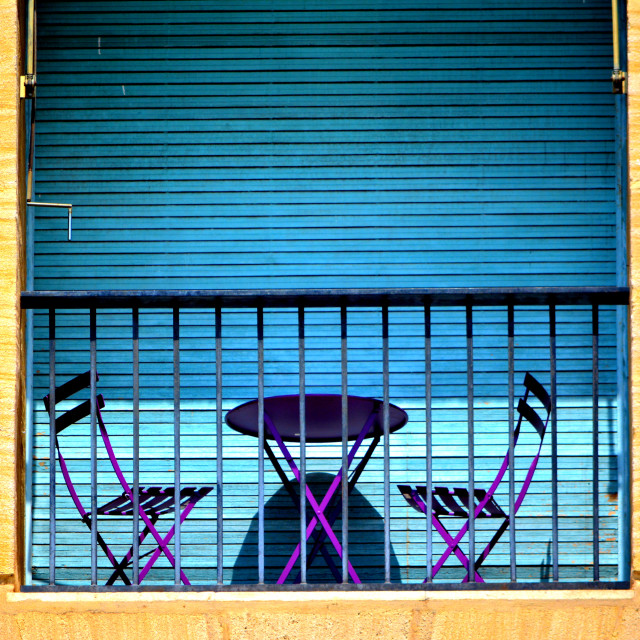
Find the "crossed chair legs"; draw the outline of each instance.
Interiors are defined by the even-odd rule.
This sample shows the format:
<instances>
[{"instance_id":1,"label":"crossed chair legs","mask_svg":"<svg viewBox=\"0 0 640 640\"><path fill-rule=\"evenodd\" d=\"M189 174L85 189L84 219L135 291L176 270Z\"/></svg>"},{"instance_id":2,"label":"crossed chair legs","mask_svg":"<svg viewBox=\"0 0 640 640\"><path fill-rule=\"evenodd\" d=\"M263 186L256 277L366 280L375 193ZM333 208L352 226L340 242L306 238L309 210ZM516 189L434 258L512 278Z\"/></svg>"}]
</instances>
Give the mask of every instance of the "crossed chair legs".
<instances>
[{"instance_id":1,"label":"crossed chair legs","mask_svg":"<svg viewBox=\"0 0 640 640\"><path fill-rule=\"evenodd\" d=\"M432 578L436 575L449 557L453 553L467 571L466 575L462 582L469 582L469 559L459 546L460 542L470 527L468 518L454 537L441 521L439 515L467 515L455 501L453 497L456 496L463 504L468 503L468 493L463 489L454 489L452 493L447 487L435 487L434 491L446 504L454 509L450 514L446 511L434 500L434 508L431 515L431 522L447 545L446 549L433 567ZM474 493L477 503L486 502L480 514L476 514L476 518L494 518L502 520L500 526L482 552L476 559L474 565L475 582L485 582L478 570L509 525L509 517L492 498L486 501L486 491L477 489ZM426 495L426 487L420 486L413 488L407 485L398 485L402 494L412 507L429 517L426 503L424 499Z\"/></svg>"},{"instance_id":2,"label":"crossed chair legs","mask_svg":"<svg viewBox=\"0 0 640 640\"><path fill-rule=\"evenodd\" d=\"M163 537L158 531L155 526L161 515L175 511L174 488L149 487L140 489L140 501L139 514L145 525L137 540L140 546L149 534L155 539L157 546L149 551L140 555L139 559L148 557L146 564L139 572L139 582L141 582L155 563L161 554L165 555L171 565L175 568L175 559L168 546L175 534L175 522ZM133 563L133 544L120 562L117 561L99 533L98 542L114 567L114 571L105 584L112 585L119 577L127 585L132 584L124 570ZM184 523L190 512L200 499L209 493L211 489L207 487L197 489L193 487L183 487L180 492L180 501L181 505L180 524ZM132 515L134 505L129 494L126 492L98 509L98 515ZM182 583L186 585L191 584L182 569L180 575ZM91 528L90 517L85 518L87 526Z\"/></svg>"}]
</instances>

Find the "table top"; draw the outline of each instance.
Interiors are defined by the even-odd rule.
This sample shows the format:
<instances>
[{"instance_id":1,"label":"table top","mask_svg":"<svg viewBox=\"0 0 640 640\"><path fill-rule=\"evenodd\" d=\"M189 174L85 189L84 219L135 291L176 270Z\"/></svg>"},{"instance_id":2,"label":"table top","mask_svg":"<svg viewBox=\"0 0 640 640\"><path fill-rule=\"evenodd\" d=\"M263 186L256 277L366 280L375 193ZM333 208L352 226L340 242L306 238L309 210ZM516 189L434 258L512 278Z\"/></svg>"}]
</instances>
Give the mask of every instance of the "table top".
<instances>
[{"instance_id":1,"label":"table top","mask_svg":"<svg viewBox=\"0 0 640 640\"><path fill-rule=\"evenodd\" d=\"M306 441L310 443L331 442L340 442L342 438L342 396L338 394L305 394L305 411ZM264 403L264 410L275 426L283 440L289 442L299 442L299 395L265 396ZM377 413L366 437L373 437L376 433L383 434L383 404L381 400L349 395L348 400L348 440L355 440L373 411ZM231 428L243 434L258 437L258 400L252 400L237 407L227 413L226 422ZM390 433L400 429L407 423L408 417L405 411L390 403L389 408L389 417ZM265 434L269 439L273 439L266 427Z\"/></svg>"}]
</instances>

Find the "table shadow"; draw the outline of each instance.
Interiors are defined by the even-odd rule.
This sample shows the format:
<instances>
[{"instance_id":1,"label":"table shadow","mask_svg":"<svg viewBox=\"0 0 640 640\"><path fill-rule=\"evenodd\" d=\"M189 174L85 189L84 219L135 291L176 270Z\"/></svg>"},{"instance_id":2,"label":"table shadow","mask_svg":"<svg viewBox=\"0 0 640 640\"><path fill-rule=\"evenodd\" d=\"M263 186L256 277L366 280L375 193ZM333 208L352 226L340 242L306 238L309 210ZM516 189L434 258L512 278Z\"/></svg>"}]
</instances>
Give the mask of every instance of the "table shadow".
<instances>
[{"instance_id":1,"label":"table shadow","mask_svg":"<svg viewBox=\"0 0 640 640\"><path fill-rule=\"evenodd\" d=\"M363 583L384 583L384 521L377 509L355 488L349 498L349 559ZM285 488L281 487L265 504L265 583L272 584L276 582L300 539L300 521L298 512ZM232 573L231 584L256 584L258 580L258 513L256 513L241 545ZM318 553L307 569L307 583L336 583L335 579L322 554ZM310 473L307 478L308 484L317 500L321 502L333 478L329 473ZM340 575L342 563L329 538L324 537L325 546ZM400 582L400 569L392 547L390 556L391 582ZM339 514L332 528L341 544L342 538L342 520ZM287 579L285 584L293 584L300 568L299 559ZM313 536L307 541L307 553L309 558L314 545ZM307 508L307 523L313 516L311 510ZM331 505L324 513L331 514ZM378 497L382 500L382 491ZM316 527L317 534L321 531Z\"/></svg>"}]
</instances>

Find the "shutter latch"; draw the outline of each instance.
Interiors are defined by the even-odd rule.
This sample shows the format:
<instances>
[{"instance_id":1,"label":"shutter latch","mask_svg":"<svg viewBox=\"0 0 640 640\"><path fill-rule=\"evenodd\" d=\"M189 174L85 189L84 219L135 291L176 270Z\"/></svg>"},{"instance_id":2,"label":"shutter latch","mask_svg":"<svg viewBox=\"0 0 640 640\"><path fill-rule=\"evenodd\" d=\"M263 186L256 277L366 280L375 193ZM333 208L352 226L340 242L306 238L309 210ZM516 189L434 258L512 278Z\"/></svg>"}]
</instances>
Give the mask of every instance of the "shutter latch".
<instances>
[{"instance_id":1,"label":"shutter latch","mask_svg":"<svg viewBox=\"0 0 640 640\"><path fill-rule=\"evenodd\" d=\"M622 94L626 93L626 73L619 69L614 69L612 75L612 86L614 94Z\"/></svg>"},{"instance_id":2,"label":"shutter latch","mask_svg":"<svg viewBox=\"0 0 640 640\"><path fill-rule=\"evenodd\" d=\"M35 90L36 82L36 78L35 74L28 74L20 76L20 98L33 98Z\"/></svg>"}]
</instances>

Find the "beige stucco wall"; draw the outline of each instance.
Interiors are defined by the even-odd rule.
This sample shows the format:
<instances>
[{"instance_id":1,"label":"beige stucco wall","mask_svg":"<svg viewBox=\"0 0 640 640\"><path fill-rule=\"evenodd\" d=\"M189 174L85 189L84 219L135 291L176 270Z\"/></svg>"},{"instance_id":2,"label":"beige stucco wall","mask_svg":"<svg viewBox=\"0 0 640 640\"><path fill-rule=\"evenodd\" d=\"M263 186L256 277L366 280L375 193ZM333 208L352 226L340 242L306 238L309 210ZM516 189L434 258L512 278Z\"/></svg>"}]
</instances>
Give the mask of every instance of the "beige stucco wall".
<instances>
[{"instance_id":1,"label":"beige stucco wall","mask_svg":"<svg viewBox=\"0 0 640 640\"><path fill-rule=\"evenodd\" d=\"M132 639L190 639L298 638L409 639L456 640L468 637L477 640L527 639L632 640L640 639L640 588L619 592L486 592L478 593L390 592L351 594L314 593L269 595L265 594L21 594L16 592L22 559L21 496L22 477L20 428L23 423L22 395L22 323L17 301L23 278L22 242L23 196L18 168L24 165L18 131L22 131L18 87L20 39L17 0L0 0L0 638L43 640L104 638L109 640ZM640 338L640 298L640 74L640 0L629 0L630 240L631 306L631 379L633 479L633 577L640 578L640 435Z\"/></svg>"},{"instance_id":2,"label":"beige stucco wall","mask_svg":"<svg viewBox=\"0 0 640 640\"><path fill-rule=\"evenodd\" d=\"M502 593L448 594L407 593L339 594L283 594L275 596L255 594L187 594L177 597L172 594L81 594L74 596L55 594L37 596L9 593L0 609L0 638L17 638L28 640L96 639L193 640L254 640L259 639L352 640L508 640L637 640L640 636L639 594L632 592L599 593L585 592L518 592L507 597Z\"/></svg>"}]
</instances>

